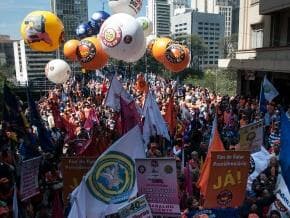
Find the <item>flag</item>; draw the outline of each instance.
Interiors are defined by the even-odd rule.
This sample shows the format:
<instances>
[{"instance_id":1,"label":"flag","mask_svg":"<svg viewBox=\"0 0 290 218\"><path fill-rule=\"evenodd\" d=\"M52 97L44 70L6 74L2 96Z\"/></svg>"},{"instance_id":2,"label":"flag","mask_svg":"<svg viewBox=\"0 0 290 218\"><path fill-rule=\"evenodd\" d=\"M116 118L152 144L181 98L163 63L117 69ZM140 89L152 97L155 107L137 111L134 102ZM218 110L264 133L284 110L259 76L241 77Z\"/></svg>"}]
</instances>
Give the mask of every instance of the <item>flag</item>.
<instances>
[{"instance_id":1,"label":"flag","mask_svg":"<svg viewBox=\"0 0 290 218\"><path fill-rule=\"evenodd\" d=\"M31 124L37 127L38 137L41 149L45 152L52 151L53 149L53 145L48 131L45 127L43 123L39 113L37 109L37 107L32 97L28 86L27 88L27 98L29 107L30 115L30 120Z\"/></svg>"},{"instance_id":2,"label":"flag","mask_svg":"<svg viewBox=\"0 0 290 218\"><path fill-rule=\"evenodd\" d=\"M96 161L93 166L86 175L83 181L72 194L73 199L74 199L71 211L70 210L69 218L79 217L80 218L103 218L107 215L117 212L119 208L125 205L133 197L137 196L137 188L135 166L135 158L145 158L145 152L143 146L142 136L138 125L124 135L106 150Z\"/></svg>"},{"instance_id":3,"label":"flag","mask_svg":"<svg viewBox=\"0 0 290 218\"><path fill-rule=\"evenodd\" d=\"M273 85L267 78L265 74L265 76L263 82L262 88L263 86L263 91L265 98L268 102L271 102L275 97L279 95L279 93Z\"/></svg>"},{"instance_id":4,"label":"flag","mask_svg":"<svg viewBox=\"0 0 290 218\"><path fill-rule=\"evenodd\" d=\"M15 183L14 185L13 200L13 218L18 218L18 203L17 192L17 188Z\"/></svg>"},{"instance_id":5,"label":"flag","mask_svg":"<svg viewBox=\"0 0 290 218\"><path fill-rule=\"evenodd\" d=\"M141 118L137 110L135 103L135 101L130 101L132 102L128 103L121 97L120 98L120 106L121 118L122 134L124 134L134 127L135 126L141 121Z\"/></svg>"},{"instance_id":6,"label":"flag","mask_svg":"<svg viewBox=\"0 0 290 218\"><path fill-rule=\"evenodd\" d=\"M252 190L252 184L253 182L258 176L262 172L268 167L270 160L270 155L268 151L262 146L261 145L261 149L259 152L253 153L251 154L250 161L250 170L248 179L247 184L247 190L250 191Z\"/></svg>"},{"instance_id":7,"label":"flag","mask_svg":"<svg viewBox=\"0 0 290 218\"><path fill-rule=\"evenodd\" d=\"M290 157L289 159L290 151L290 121L287 117L285 113L283 113L281 117L281 143L280 154L279 158L281 169L282 174L288 189L289 191L290 189Z\"/></svg>"},{"instance_id":8,"label":"flag","mask_svg":"<svg viewBox=\"0 0 290 218\"><path fill-rule=\"evenodd\" d=\"M91 109L89 113L89 115L84 124L84 128L89 131L94 125L94 123L97 123L98 125L99 122L96 112L94 109Z\"/></svg>"},{"instance_id":9,"label":"flag","mask_svg":"<svg viewBox=\"0 0 290 218\"><path fill-rule=\"evenodd\" d=\"M268 215L270 218L269 214L270 216L271 211L275 211L275 212L280 214L280 218L289 218L288 213L288 211L286 207L282 204L280 200L276 198L272 204L270 205Z\"/></svg>"},{"instance_id":10,"label":"flag","mask_svg":"<svg viewBox=\"0 0 290 218\"><path fill-rule=\"evenodd\" d=\"M175 109L173 96L171 96L168 104L166 109L165 116L165 121L167 122L169 129L169 131L172 137L173 137L175 133L175 129L177 125L177 115Z\"/></svg>"},{"instance_id":11,"label":"flag","mask_svg":"<svg viewBox=\"0 0 290 218\"><path fill-rule=\"evenodd\" d=\"M275 194L276 192L276 197L289 212L290 210L290 195L289 190L287 186L283 177L283 175L279 174L277 180Z\"/></svg>"},{"instance_id":12,"label":"flag","mask_svg":"<svg viewBox=\"0 0 290 218\"><path fill-rule=\"evenodd\" d=\"M120 97L122 97L125 101L130 102L133 100L133 99L129 93L125 90L121 83L116 77L116 74L112 79L110 85L105 101L105 106L106 106L110 107L116 111L119 111L120 109Z\"/></svg>"},{"instance_id":13,"label":"flag","mask_svg":"<svg viewBox=\"0 0 290 218\"><path fill-rule=\"evenodd\" d=\"M54 119L55 127L61 129L65 128L63 123L63 119L60 114L60 112L58 108L58 104L57 103L53 103L51 104L51 108L52 114Z\"/></svg>"},{"instance_id":14,"label":"flag","mask_svg":"<svg viewBox=\"0 0 290 218\"><path fill-rule=\"evenodd\" d=\"M260 112L263 112L265 114L267 111L267 101L264 94L263 84L261 84L260 92L259 107Z\"/></svg>"},{"instance_id":15,"label":"flag","mask_svg":"<svg viewBox=\"0 0 290 218\"><path fill-rule=\"evenodd\" d=\"M214 151L223 151L225 150L219 134L218 132L217 125L216 126L214 122L212 133L212 135L210 141L209 149L204 163L201 171L199 179L197 183L197 184L200 189L201 194L204 196L206 196L207 186L210 173L211 161L211 152Z\"/></svg>"},{"instance_id":16,"label":"flag","mask_svg":"<svg viewBox=\"0 0 290 218\"><path fill-rule=\"evenodd\" d=\"M170 138L166 124L158 106L151 92L149 92L147 96L143 110L143 115L144 113L145 117L143 128L143 137L146 145L148 144L150 140L150 136L157 135L163 136L165 138L170 142Z\"/></svg>"}]
</instances>

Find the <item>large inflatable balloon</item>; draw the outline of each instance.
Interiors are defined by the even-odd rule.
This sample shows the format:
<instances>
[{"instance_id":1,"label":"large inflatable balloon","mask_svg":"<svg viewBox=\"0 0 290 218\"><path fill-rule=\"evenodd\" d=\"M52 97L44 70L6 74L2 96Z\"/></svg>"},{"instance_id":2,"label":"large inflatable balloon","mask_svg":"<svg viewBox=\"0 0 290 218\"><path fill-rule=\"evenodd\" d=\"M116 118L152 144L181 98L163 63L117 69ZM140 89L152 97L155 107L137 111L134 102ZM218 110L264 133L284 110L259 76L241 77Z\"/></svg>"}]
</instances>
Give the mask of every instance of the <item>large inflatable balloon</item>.
<instances>
[{"instance_id":1,"label":"large inflatable balloon","mask_svg":"<svg viewBox=\"0 0 290 218\"><path fill-rule=\"evenodd\" d=\"M157 38L152 47L152 54L155 59L161 63L163 63L165 60L165 53L167 49L167 48L173 41L169 38L163 37L161 38Z\"/></svg>"},{"instance_id":2,"label":"large inflatable balloon","mask_svg":"<svg viewBox=\"0 0 290 218\"><path fill-rule=\"evenodd\" d=\"M78 38L82 39L86 37L92 36L94 32L93 28L92 27L89 22L85 22L87 23L83 23L79 25L76 29L76 34Z\"/></svg>"},{"instance_id":3,"label":"large inflatable balloon","mask_svg":"<svg viewBox=\"0 0 290 218\"><path fill-rule=\"evenodd\" d=\"M146 41L147 53L151 55L152 55L152 49L154 44L157 39L157 36L153 35L150 35L146 37Z\"/></svg>"},{"instance_id":4,"label":"large inflatable balloon","mask_svg":"<svg viewBox=\"0 0 290 218\"><path fill-rule=\"evenodd\" d=\"M24 40L33 50L37 51L46 52L50 52L54 51L59 48L60 44L64 41L64 27L62 22L56 15L51 12L47 11L34 11L27 15L23 21L21 27L21 35Z\"/></svg>"},{"instance_id":5,"label":"large inflatable balloon","mask_svg":"<svg viewBox=\"0 0 290 218\"><path fill-rule=\"evenodd\" d=\"M110 14L106 13L108 12L103 11L99 11L94 13L93 13L92 17L91 15L90 23L94 30L94 34L98 34L101 27L101 26L105 20L109 17L110 17Z\"/></svg>"},{"instance_id":6,"label":"large inflatable balloon","mask_svg":"<svg viewBox=\"0 0 290 218\"><path fill-rule=\"evenodd\" d=\"M149 18L145 17L138 17L137 20L141 26L144 32L145 37L150 35L151 34L153 30L153 26L152 22Z\"/></svg>"},{"instance_id":7,"label":"large inflatable balloon","mask_svg":"<svg viewBox=\"0 0 290 218\"><path fill-rule=\"evenodd\" d=\"M68 41L64 44L63 53L64 51L64 56L70 60L74 61L78 59L77 58L76 51L78 46L80 42L81 41L73 39Z\"/></svg>"},{"instance_id":8,"label":"large inflatable balloon","mask_svg":"<svg viewBox=\"0 0 290 218\"><path fill-rule=\"evenodd\" d=\"M142 7L142 0L109 0L108 4L113 14L120 13L125 13L135 17L138 14Z\"/></svg>"},{"instance_id":9,"label":"large inflatable balloon","mask_svg":"<svg viewBox=\"0 0 290 218\"><path fill-rule=\"evenodd\" d=\"M178 44L172 43L167 48L165 52L165 58L163 63L166 69L168 69L168 70L176 73L181 71L185 69L188 65L190 62L190 53L188 48L182 45Z\"/></svg>"},{"instance_id":10,"label":"large inflatable balloon","mask_svg":"<svg viewBox=\"0 0 290 218\"><path fill-rule=\"evenodd\" d=\"M48 62L45 68L45 74L48 79L49 80L54 83L58 84L62 84L66 82L69 78L71 74L71 69L69 65L63 60L59 59L55 59L49 62Z\"/></svg>"},{"instance_id":11,"label":"large inflatable balloon","mask_svg":"<svg viewBox=\"0 0 290 218\"><path fill-rule=\"evenodd\" d=\"M143 48L145 39L143 31L141 27L134 17L124 13L120 13L111 16L105 21L101 27L100 34L101 42L104 49L107 54L111 57L116 59L125 61L134 58L138 53Z\"/></svg>"},{"instance_id":12,"label":"large inflatable balloon","mask_svg":"<svg viewBox=\"0 0 290 218\"><path fill-rule=\"evenodd\" d=\"M99 69L103 67L107 64L108 60L108 56L104 51L101 44L100 39L97 37L89 37L81 40L79 45L77 48L77 57L81 64L84 69L89 70L94 70Z\"/></svg>"},{"instance_id":13,"label":"large inflatable balloon","mask_svg":"<svg viewBox=\"0 0 290 218\"><path fill-rule=\"evenodd\" d=\"M141 49L136 53L137 54L127 59L124 59L125 62L129 62L133 63L131 62L136 62L143 57L146 51L146 42L145 39L143 45L142 49Z\"/></svg>"}]
</instances>

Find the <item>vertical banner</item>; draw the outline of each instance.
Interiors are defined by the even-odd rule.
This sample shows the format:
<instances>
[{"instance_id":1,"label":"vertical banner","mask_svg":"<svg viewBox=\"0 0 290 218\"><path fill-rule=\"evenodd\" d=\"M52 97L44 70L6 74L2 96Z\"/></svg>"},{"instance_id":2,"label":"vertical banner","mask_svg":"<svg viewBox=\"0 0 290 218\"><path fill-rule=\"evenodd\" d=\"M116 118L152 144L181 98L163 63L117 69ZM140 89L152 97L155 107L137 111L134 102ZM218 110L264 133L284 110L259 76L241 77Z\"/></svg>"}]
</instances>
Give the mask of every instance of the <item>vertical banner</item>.
<instances>
[{"instance_id":1,"label":"vertical banner","mask_svg":"<svg viewBox=\"0 0 290 218\"><path fill-rule=\"evenodd\" d=\"M153 215L174 215L180 215L180 209L179 204L177 182L176 167L176 163L175 159L159 158L154 159L136 159L136 167L138 190L139 195L145 194L147 200L151 208Z\"/></svg>"},{"instance_id":2,"label":"vertical banner","mask_svg":"<svg viewBox=\"0 0 290 218\"><path fill-rule=\"evenodd\" d=\"M24 40L20 40L19 42L15 42L13 43L14 53L15 66L16 78L17 82L21 83L19 84L22 85L26 85L28 81L27 66L26 54L25 49L25 45Z\"/></svg>"},{"instance_id":3,"label":"vertical banner","mask_svg":"<svg viewBox=\"0 0 290 218\"><path fill-rule=\"evenodd\" d=\"M143 195L130 202L126 205L123 207L119 209L118 213L120 218L135 218L139 217L146 218L153 218L150 207L145 197L145 195Z\"/></svg>"},{"instance_id":4,"label":"vertical banner","mask_svg":"<svg viewBox=\"0 0 290 218\"><path fill-rule=\"evenodd\" d=\"M35 157L37 158L30 159L22 162L21 165L20 169L21 175L20 174L21 179L20 186L20 191L21 201L23 201L30 198L39 193L39 186L38 182L39 166L41 161L41 157Z\"/></svg>"},{"instance_id":5,"label":"vertical banner","mask_svg":"<svg viewBox=\"0 0 290 218\"><path fill-rule=\"evenodd\" d=\"M211 163L210 174L208 182L207 190L205 198L204 208L232 208L240 206L243 203L245 195L248 176L249 172L250 158L250 151L211 151Z\"/></svg>"},{"instance_id":6,"label":"vertical banner","mask_svg":"<svg viewBox=\"0 0 290 218\"><path fill-rule=\"evenodd\" d=\"M66 202L68 194L72 192L80 183L83 177L90 169L96 160L96 157L79 157L73 156L75 157L66 157L61 159L61 170L63 177L63 184L64 182L63 193L64 199Z\"/></svg>"},{"instance_id":7,"label":"vertical banner","mask_svg":"<svg viewBox=\"0 0 290 218\"><path fill-rule=\"evenodd\" d=\"M240 132L240 150L248 150L252 152L250 153L254 153L260 151L263 144L263 121L258 121L260 122L253 123L248 125L241 128L240 129L239 134Z\"/></svg>"}]
</instances>

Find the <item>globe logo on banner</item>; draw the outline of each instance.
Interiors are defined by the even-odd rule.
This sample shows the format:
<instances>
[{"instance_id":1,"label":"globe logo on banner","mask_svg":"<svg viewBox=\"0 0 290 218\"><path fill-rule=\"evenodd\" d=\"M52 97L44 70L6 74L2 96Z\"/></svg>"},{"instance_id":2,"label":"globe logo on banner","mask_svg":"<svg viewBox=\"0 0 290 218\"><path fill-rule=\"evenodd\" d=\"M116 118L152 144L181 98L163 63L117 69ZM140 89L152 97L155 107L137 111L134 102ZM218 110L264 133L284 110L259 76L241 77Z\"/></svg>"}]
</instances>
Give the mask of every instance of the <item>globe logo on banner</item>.
<instances>
[{"instance_id":1,"label":"globe logo on banner","mask_svg":"<svg viewBox=\"0 0 290 218\"><path fill-rule=\"evenodd\" d=\"M97 199L107 204L118 204L128 200L133 189L135 184L135 166L133 160L128 156L122 153L114 151L110 151L99 159L92 172L88 177L86 183L88 188L93 196Z\"/></svg>"}]
</instances>

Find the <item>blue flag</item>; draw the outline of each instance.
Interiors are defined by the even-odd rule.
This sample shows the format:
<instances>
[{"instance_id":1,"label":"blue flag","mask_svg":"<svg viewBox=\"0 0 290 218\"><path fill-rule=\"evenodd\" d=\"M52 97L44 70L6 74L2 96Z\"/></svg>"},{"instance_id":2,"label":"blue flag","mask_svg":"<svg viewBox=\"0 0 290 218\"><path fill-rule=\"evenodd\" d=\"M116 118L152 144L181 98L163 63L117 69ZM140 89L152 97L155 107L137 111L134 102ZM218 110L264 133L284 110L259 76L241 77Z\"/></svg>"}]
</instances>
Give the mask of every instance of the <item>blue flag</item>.
<instances>
[{"instance_id":1,"label":"blue flag","mask_svg":"<svg viewBox=\"0 0 290 218\"><path fill-rule=\"evenodd\" d=\"M259 103L259 108L260 112L264 113L264 115L267 111L267 101L265 97L263 84L261 84L260 98Z\"/></svg>"},{"instance_id":2,"label":"blue flag","mask_svg":"<svg viewBox=\"0 0 290 218\"><path fill-rule=\"evenodd\" d=\"M28 86L27 89L27 98L29 106L30 114L30 123L33 125L37 127L38 134L38 138L41 148L44 152L53 151L53 147L54 147L52 142L51 137L48 131L45 127L43 123L39 113L37 109L37 107L32 97Z\"/></svg>"},{"instance_id":3,"label":"blue flag","mask_svg":"<svg viewBox=\"0 0 290 218\"><path fill-rule=\"evenodd\" d=\"M290 157L289 159L290 153L290 121L286 115L287 114L283 113L281 119L281 146L280 155L279 159L281 167L282 175L288 188L289 191L290 189Z\"/></svg>"}]
</instances>

